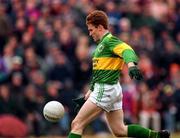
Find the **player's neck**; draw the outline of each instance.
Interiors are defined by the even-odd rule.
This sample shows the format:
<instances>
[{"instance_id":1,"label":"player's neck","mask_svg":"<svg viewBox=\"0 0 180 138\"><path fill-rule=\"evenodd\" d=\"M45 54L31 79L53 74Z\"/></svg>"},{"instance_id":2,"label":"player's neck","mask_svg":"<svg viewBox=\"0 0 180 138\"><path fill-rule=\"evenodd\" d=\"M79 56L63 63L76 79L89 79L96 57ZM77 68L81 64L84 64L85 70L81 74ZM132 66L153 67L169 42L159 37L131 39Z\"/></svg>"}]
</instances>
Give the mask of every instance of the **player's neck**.
<instances>
[{"instance_id":1,"label":"player's neck","mask_svg":"<svg viewBox=\"0 0 180 138\"><path fill-rule=\"evenodd\" d=\"M110 32L107 30L103 30L101 34L100 40L108 33Z\"/></svg>"}]
</instances>

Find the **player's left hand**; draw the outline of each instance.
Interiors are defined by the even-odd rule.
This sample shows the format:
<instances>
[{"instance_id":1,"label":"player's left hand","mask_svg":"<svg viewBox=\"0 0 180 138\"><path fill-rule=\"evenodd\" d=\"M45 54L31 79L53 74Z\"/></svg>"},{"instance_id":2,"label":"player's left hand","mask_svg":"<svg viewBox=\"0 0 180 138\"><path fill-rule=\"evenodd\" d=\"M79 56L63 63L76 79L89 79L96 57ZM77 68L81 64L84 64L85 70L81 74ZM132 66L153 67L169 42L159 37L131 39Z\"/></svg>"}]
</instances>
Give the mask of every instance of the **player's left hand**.
<instances>
[{"instance_id":1,"label":"player's left hand","mask_svg":"<svg viewBox=\"0 0 180 138\"><path fill-rule=\"evenodd\" d=\"M75 104L75 112L78 112L83 105L86 101L84 96L79 98L73 99L72 100Z\"/></svg>"},{"instance_id":2,"label":"player's left hand","mask_svg":"<svg viewBox=\"0 0 180 138\"><path fill-rule=\"evenodd\" d=\"M137 67L138 66L133 66L129 67L129 75L131 79L135 78L137 80L142 80L143 78L143 77L140 71Z\"/></svg>"}]
</instances>

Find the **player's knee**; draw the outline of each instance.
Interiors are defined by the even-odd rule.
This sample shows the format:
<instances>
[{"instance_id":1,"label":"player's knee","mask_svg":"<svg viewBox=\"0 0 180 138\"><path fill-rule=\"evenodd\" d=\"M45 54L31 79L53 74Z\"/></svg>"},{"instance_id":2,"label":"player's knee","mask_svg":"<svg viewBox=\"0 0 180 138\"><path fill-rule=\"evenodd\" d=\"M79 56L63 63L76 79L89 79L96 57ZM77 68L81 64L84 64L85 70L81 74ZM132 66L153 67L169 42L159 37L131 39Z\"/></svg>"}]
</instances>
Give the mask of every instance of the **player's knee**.
<instances>
[{"instance_id":1,"label":"player's knee","mask_svg":"<svg viewBox=\"0 0 180 138\"><path fill-rule=\"evenodd\" d=\"M116 132L113 134L117 137L124 137L124 134L120 132Z\"/></svg>"},{"instance_id":2,"label":"player's knee","mask_svg":"<svg viewBox=\"0 0 180 138\"><path fill-rule=\"evenodd\" d=\"M123 126L122 126L117 129L113 131L114 135L117 137L123 137L127 136L127 132L125 127Z\"/></svg>"},{"instance_id":3,"label":"player's knee","mask_svg":"<svg viewBox=\"0 0 180 138\"><path fill-rule=\"evenodd\" d=\"M74 119L71 124L71 129L74 130L82 130L83 128L83 127L80 120Z\"/></svg>"}]
</instances>

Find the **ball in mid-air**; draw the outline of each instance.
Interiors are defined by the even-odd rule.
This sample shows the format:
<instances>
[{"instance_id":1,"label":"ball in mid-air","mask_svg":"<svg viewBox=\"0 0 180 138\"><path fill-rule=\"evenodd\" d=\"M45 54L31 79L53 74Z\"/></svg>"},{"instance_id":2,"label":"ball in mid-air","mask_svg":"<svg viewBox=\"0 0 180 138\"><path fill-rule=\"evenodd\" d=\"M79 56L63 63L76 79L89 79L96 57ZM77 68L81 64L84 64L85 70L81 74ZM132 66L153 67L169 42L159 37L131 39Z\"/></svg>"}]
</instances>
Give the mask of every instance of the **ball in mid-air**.
<instances>
[{"instance_id":1,"label":"ball in mid-air","mask_svg":"<svg viewBox=\"0 0 180 138\"><path fill-rule=\"evenodd\" d=\"M47 103L46 102L46 106L45 104L43 111L43 114L46 120L47 120L51 122L56 122L63 117L65 111L63 106L60 102L56 101L51 101Z\"/></svg>"}]
</instances>

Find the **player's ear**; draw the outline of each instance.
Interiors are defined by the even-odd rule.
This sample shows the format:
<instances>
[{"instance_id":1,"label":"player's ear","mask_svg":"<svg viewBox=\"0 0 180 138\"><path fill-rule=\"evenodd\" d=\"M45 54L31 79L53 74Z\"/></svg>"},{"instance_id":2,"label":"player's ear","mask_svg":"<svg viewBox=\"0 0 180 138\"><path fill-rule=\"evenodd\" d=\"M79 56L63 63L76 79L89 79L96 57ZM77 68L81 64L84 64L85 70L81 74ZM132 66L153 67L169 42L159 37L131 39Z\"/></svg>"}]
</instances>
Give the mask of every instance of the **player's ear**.
<instances>
[{"instance_id":1,"label":"player's ear","mask_svg":"<svg viewBox=\"0 0 180 138\"><path fill-rule=\"evenodd\" d=\"M104 28L102 25L98 25L98 29L101 30L105 29Z\"/></svg>"}]
</instances>

